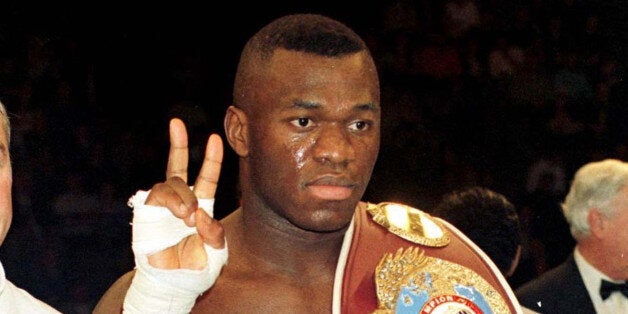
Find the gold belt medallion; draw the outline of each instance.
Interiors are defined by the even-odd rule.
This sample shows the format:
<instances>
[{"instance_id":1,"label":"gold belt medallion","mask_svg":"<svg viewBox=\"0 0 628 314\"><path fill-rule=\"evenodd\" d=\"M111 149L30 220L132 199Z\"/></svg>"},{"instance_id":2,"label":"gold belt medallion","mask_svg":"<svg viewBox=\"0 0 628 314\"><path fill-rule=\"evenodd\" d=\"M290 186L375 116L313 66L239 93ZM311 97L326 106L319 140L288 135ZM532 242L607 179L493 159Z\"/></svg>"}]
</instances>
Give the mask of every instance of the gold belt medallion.
<instances>
[{"instance_id":1,"label":"gold belt medallion","mask_svg":"<svg viewBox=\"0 0 628 314\"><path fill-rule=\"evenodd\" d=\"M485 280L472 270L458 264L440 259L427 256L417 247L410 247L405 250L401 247L395 254L389 253L385 254L376 268L375 279L378 302L378 308L374 313L380 314L397 313L419 313L423 314L460 313L509 313L508 305L500 294Z\"/></svg>"}]
</instances>

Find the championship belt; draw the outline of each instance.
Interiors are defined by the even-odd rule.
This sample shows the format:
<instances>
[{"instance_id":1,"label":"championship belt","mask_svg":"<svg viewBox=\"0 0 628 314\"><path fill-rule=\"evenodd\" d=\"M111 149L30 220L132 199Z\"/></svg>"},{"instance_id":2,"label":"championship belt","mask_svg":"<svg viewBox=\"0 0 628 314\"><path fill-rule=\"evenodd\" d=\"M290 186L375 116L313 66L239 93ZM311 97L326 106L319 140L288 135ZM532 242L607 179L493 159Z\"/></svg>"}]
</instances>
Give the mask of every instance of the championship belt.
<instances>
[{"instance_id":1,"label":"championship belt","mask_svg":"<svg viewBox=\"0 0 628 314\"><path fill-rule=\"evenodd\" d=\"M415 208L395 203L381 203L358 207L354 221L354 232L343 274L341 313L468 313L518 313L520 308L512 291L497 268L480 249L452 226Z\"/></svg>"}]
</instances>

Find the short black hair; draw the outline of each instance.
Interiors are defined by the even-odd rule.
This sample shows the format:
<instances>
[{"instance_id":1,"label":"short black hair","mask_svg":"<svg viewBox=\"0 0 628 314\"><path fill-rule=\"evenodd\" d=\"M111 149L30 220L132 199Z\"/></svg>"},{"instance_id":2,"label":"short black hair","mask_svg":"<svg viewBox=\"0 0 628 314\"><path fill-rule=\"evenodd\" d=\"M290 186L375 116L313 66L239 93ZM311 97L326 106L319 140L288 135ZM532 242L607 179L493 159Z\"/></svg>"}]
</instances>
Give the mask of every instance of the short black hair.
<instances>
[{"instance_id":1,"label":"short black hair","mask_svg":"<svg viewBox=\"0 0 628 314\"><path fill-rule=\"evenodd\" d=\"M234 101L236 105L243 105L241 101L242 94L248 88L247 81L250 75L264 65L272 56L274 51L281 48L288 50L314 54L326 57L341 57L360 52L365 52L371 56L368 46L358 34L346 25L329 17L321 15L303 13L305 14L293 14L280 17L265 26L249 39L242 51L236 73L234 88Z\"/></svg>"},{"instance_id":2,"label":"short black hair","mask_svg":"<svg viewBox=\"0 0 628 314\"><path fill-rule=\"evenodd\" d=\"M283 48L288 50L312 53L329 57L340 56L357 52L367 49L365 42L350 28L340 22L325 16L314 14L295 14L280 17L264 27L250 39L245 48L249 48L261 53L267 57L277 48Z\"/></svg>"},{"instance_id":3,"label":"short black hair","mask_svg":"<svg viewBox=\"0 0 628 314\"><path fill-rule=\"evenodd\" d=\"M441 201L434 209L432 214L449 222L459 229L484 251L504 274L509 270L516 255L518 247L521 243L521 224L515 206L503 195L487 188L474 186L466 189L454 191L444 195Z\"/></svg>"}]
</instances>

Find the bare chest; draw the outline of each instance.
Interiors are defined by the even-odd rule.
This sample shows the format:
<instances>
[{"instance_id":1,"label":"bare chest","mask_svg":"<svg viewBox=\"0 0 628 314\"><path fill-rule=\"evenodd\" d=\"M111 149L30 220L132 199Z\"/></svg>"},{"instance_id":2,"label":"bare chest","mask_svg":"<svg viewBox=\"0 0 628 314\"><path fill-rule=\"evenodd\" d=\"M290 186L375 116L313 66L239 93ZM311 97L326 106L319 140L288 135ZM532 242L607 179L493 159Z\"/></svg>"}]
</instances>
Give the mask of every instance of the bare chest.
<instances>
[{"instance_id":1,"label":"bare chest","mask_svg":"<svg viewBox=\"0 0 628 314\"><path fill-rule=\"evenodd\" d=\"M282 313L331 313L333 289L333 280L307 280L299 281L294 278L288 278L280 276L252 276L246 279L239 276L221 276L215 285L198 299L191 313L271 313L275 314Z\"/></svg>"}]
</instances>

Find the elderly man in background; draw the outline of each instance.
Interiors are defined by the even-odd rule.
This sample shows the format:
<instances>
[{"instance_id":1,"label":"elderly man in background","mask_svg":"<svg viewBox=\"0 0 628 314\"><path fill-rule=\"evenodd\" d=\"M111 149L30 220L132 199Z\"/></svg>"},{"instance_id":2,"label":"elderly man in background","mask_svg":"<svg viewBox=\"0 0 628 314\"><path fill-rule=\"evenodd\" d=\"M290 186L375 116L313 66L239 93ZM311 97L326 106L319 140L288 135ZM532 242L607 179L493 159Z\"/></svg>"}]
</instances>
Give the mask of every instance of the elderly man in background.
<instances>
[{"instance_id":1,"label":"elderly man in background","mask_svg":"<svg viewBox=\"0 0 628 314\"><path fill-rule=\"evenodd\" d=\"M11 224L13 211L12 204L12 171L11 160L9 151L10 135L10 125L8 115L3 104L0 102L0 245L2 244L9 230ZM30 314L37 313L59 313L58 311L34 297L26 291L17 287L7 279L1 261L0 263L0 313L26 313Z\"/></svg>"},{"instance_id":2,"label":"elderly man in background","mask_svg":"<svg viewBox=\"0 0 628 314\"><path fill-rule=\"evenodd\" d=\"M571 233L577 242L574 252L564 263L520 287L515 293L523 306L542 313L628 313L628 286L626 282L628 278L628 163L614 159L607 159L589 163L580 168L576 173L569 192L562 205L564 214L570 226Z\"/></svg>"}]
</instances>

